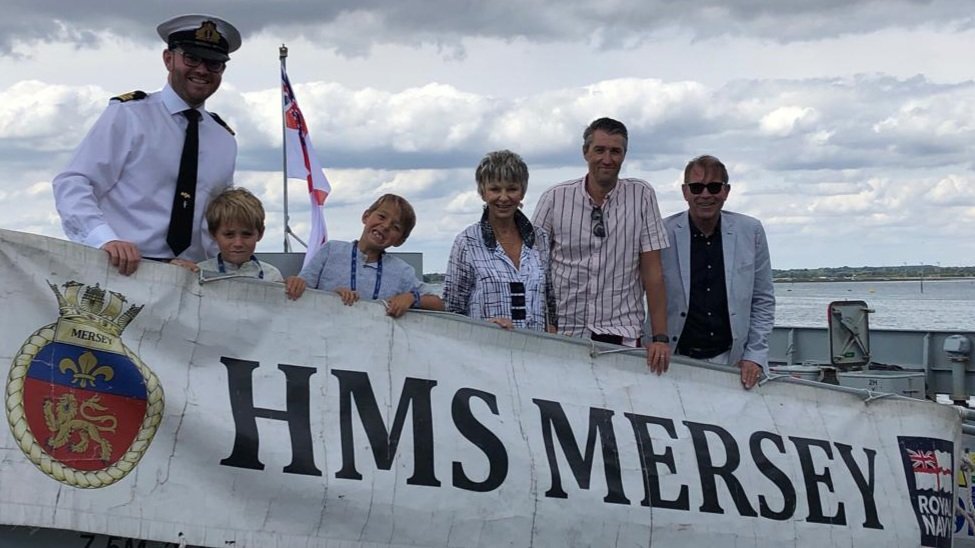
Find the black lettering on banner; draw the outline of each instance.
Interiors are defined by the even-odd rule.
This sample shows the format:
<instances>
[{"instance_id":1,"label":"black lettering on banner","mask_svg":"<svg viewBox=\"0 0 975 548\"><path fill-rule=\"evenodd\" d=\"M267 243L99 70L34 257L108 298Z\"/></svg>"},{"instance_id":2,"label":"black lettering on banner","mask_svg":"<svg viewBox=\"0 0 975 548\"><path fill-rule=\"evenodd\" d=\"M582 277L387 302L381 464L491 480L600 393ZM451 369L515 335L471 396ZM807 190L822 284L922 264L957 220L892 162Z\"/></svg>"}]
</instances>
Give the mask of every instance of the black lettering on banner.
<instances>
[{"instance_id":1,"label":"black lettering on banner","mask_svg":"<svg viewBox=\"0 0 975 548\"><path fill-rule=\"evenodd\" d=\"M508 470L508 455L502 442L494 433L476 419L471 410L471 399L475 397L485 402L494 416L499 414L495 395L487 392L470 388L461 388L454 396L451 407L452 419L459 432L482 451L488 459L489 471L486 479L481 482L471 481L464 471L462 463L456 461L452 463L453 477L453 485L461 489L478 492L487 492L498 488L505 480Z\"/></svg>"},{"instance_id":2,"label":"black lettering on banner","mask_svg":"<svg viewBox=\"0 0 975 548\"><path fill-rule=\"evenodd\" d=\"M876 451L868 448L862 448L867 458L867 477L865 478L863 472L859 467L852 454L852 446L833 442L849 471L863 499L865 520L863 524L863 528L884 529L880 521L874 495L875 483L875 470L874 466Z\"/></svg>"},{"instance_id":3,"label":"black lettering on banner","mask_svg":"<svg viewBox=\"0 0 975 548\"><path fill-rule=\"evenodd\" d=\"M624 413L625 417L630 421L635 437L640 459L645 495L640 505L689 511L689 493L687 485L681 484L677 498L673 500L665 500L660 493L660 484L658 470L658 464L665 464L671 475L676 475L676 466L672 447L668 446L662 453L655 453L652 440L647 425L654 424L662 427L672 439L677 439L674 423L671 419L641 415L632 413Z\"/></svg>"},{"instance_id":4,"label":"black lettering on banner","mask_svg":"<svg viewBox=\"0 0 975 548\"><path fill-rule=\"evenodd\" d=\"M740 455L736 442L729 432L716 425L687 421L683 421L690 431L698 466L703 498L699 511L720 514L725 513L718 501L716 478L720 476L724 481L740 515L754 517L758 515L748 502L746 493L738 479L733 475L740 463ZM725 454L725 463L720 466L714 465L706 434L710 432L717 436L723 446Z\"/></svg>"},{"instance_id":5,"label":"black lettering on banner","mask_svg":"<svg viewBox=\"0 0 975 548\"><path fill-rule=\"evenodd\" d=\"M759 495L759 513L761 517L774 520L788 520L792 518L795 512L797 504L797 495L794 487L786 474L772 463L764 453L762 447L762 442L766 440L771 441L781 454L785 454L785 446L783 438L777 434L765 431L756 431L750 437L749 444L752 457L759 471L777 487L782 494L783 500L783 506L781 511L775 511L770 508L765 495Z\"/></svg>"},{"instance_id":6,"label":"black lettering on banner","mask_svg":"<svg viewBox=\"0 0 975 548\"><path fill-rule=\"evenodd\" d=\"M165 548L179 548L180 544L169 542L153 542L141 539L122 537L111 535L104 535L88 533L79 533L78 538L86 541L82 548L98 548L102 546L102 541L104 541L104 548L147 548L151 546L159 546ZM184 548L196 548L195 546L183 544ZM234 543L231 540L230 544Z\"/></svg>"},{"instance_id":7,"label":"black lettering on banner","mask_svg":"<svg viewBox=\"0 0 975 548\"><path fill-rule=\"evenodd\" d=\"M263 470L264 466L258 458L259 438L256 418L286 421L288 425L291 440L292 462L282 470L286 473L321 476L322 472L315 466L310 423L310 387L309 378L318 370L308 367L280 364L277 368L285 374L286 411L255 407L253 397L253 371L259 366L259 362L221 357L221 361L226 367L228 374L228 386L236 433L232 455L220 461L221 465L248 469Z\"/></svg>"},{"instance_id":8,"label":"black lettering on banner","mask_svg":"<svg viewBox=\"0 0 975 548\"><path fill-rule=\"evenodd\" d=\"M543 437L552 477L552 486L545 494L548 498L567 498L568 494L561 487L561 477L556 456L552 433L553 427L565 457L580 488L588 490L590 482L594 458L595 434L599 435L608 492L603 500L608 503L629 504L623 489L618 449L612 424L613 410L590 407L588 434L585 457L581 454L570 425L559 402L536 399L532 401L539 407Z\"/></svg>"},{"instance_id":9,"label":"black lettering on banner","mask_svg":"<svg viewBox=\"0 0 975 548\"><path fill-rule=\"evenodd\" d=\"M361 480L363 476L356 470L352 421L352 400L354 399L361 422L371 446L377 468L387 471L391 468L408 411L412 405L412 418L414 453L414 474L406 480L409 485L441 486L434 473L434 446L432 418L431 391L438 381L406 377L391 429L387 430L381 414L367 373L334 369L330 372L339 380L340 427L342 450L342 468L335 473L335 478Z\"/></svg>"},{"instance_id":10,"label":"black lettering on banner","mask_svg":"<svg viewBox=\"0 0 975 548\"><path fill-rule=\"evenodd\" d=\"M815 473L815 465L811 451L811 447L819 447L829 459L833 459L831 448L827 441L814 439L790 436L789 439L797 448L804 481L809 513L806 521L812 523L821 523L837 525L847 525L843 502L837 502L837 513L831 517L824 514L823 506L818 484L826 485L830 493L834 492L833 484L829 467L825 467L822 474Z\"/></svg>"},{"instance_id":11,"label":"black lettering on banner","mask_svg":"<svg viewBox=\"0 0 975 548\"><path fill-rule=\"evenodd\" d=\"M759 516L748 502L748 495L734 473L741 461L741 456L738 452L738 445L728 431L716 425L697 422L683 421L687 429L691 431L691 440L694 444L694 455L697 459L697 470L701 480L701 490L704 500L698 510L714 514L723 514L724 510L718 502L718 483L715 479L719 476L724 480L739 515L753 517ZM716 436L724 448L725 462L722 466L716 466L711 457L711 451L707 437L708 431Z\"/></svg>"}]
</instances>

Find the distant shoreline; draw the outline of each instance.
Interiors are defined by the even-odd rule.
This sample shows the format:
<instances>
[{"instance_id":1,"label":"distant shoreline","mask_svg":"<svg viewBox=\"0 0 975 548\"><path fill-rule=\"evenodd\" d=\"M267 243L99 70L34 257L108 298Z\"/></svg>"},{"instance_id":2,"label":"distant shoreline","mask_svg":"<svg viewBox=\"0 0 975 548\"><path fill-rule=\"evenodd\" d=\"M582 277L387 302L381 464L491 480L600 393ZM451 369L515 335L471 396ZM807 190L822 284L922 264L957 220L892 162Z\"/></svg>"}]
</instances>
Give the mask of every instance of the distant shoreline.
<instances>
[{"instance_id":1,"label":"distant shoreline","mask_svg":"<svg viewBox=\"0 0 975 548\"><path fill-rule=\"evenodd\" d=\"M975 280L975 276L967 276L945 277L940 277L859 277L855 278L835 277L805 278L794 278L782 277L773 279L773 283L819 283L842 282L869 282L873 283L878 282L929 282L944 281Z\"/></svg>"},{"instance_id":2,"label":"distant shoreline","mask_svg":"<svg viewBox=\"0 0 975 548\"><path fill-rule=\"evenodd\" d=\"M975 280L975 267L909 267L867 267L851 268L847 267L835 268L784 270L773 270L773 283L783 283L808 282L812 283L833 282L906 282L968 280ZM424 283L444 283L444 273L428 273L423 276Z\"/></svg>"},{"instance_id":3,"label":"distant shoreline","mask_svg":"<svg viewBox=\"0 0 975 548\"><path fill-rule=\"evenodd\" d=\"M921 264L915 265L905 265L898 266L885 266L875 267L869 266L849 267L851 266L792 269L772 269L773 281L780 282L785 281L789 282L858 281L868 281L872 282L891 281L953 280L975 278L975 266L948 266Z\"/></svg>"}]
</instances>

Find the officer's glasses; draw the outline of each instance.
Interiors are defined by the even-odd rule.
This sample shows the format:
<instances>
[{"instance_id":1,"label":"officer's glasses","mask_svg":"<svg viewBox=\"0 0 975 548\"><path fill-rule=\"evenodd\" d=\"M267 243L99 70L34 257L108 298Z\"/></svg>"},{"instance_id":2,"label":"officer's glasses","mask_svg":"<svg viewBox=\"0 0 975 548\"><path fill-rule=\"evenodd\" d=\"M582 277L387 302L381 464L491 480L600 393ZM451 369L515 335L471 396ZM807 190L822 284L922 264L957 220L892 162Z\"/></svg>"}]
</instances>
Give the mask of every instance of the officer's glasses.
<instances>
[{"instance_id":1,"label":"officer's glasses","mask_svg":"<svg viewBox=\"0 0 975 548\"><path fill-rule=\"evenodd\" d=\"M731 186L723 182L710 182L706 183L702 182L695 182L691 183L686 183L685 186L689 189L691 193L697 195L701 194L704 190L706 188L709 194L715 195L720 193L725 186Z\"/></svg>"},{"instance_id":2,"label":"officer's glasses","mask_svg":"<svg viewBox=\"0 0 975 548\"><path fill-rule=\"evenodd\" d=\"M191 53L179 49L175 50L182 56L183 63L190 68L197 68L201 63L204 64L207 70L212 73L222 73L226 67L226 62L217 60L205 59Z\"/></svg>"},{"instance_id":3,"label":"officer's glasses","mask_svg":"<svg viewBox=\"0 0 975 548\"><path fill-rule=\"evenodd\" d=\"M598 238L602 238L606 236L604 221L603 211L601 207L594 207L591 214L592 226L592 234Z\"/></svg>"}]
</instances>

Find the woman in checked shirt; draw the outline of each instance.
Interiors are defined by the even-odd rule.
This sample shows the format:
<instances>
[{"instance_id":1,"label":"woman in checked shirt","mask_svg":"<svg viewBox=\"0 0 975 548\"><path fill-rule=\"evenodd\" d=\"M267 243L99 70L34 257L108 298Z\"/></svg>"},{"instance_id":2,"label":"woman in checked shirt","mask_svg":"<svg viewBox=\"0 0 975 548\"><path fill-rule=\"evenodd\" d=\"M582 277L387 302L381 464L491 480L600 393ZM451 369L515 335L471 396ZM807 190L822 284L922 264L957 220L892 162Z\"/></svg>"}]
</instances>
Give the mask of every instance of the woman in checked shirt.
<instances>
[{"instance_id":1,"label":"woman in checked shirt","mask_svg":"<svg viewBox=\"0 0 975 548\"><path fill-rule=\"evenodd\" d=\"M550 318L554 318L554 308L548 277L548 238L540 228L534 226L520 210L528 185L528 168L519 155L507 150L487 153L474 172L478 191L485 204L481 219L458 234L453 245L444 281L444 302L447 311L463 314L472 318L490 321L506 329L519 328L545 330L550 327Z\"/></svg>"}]
</instances>

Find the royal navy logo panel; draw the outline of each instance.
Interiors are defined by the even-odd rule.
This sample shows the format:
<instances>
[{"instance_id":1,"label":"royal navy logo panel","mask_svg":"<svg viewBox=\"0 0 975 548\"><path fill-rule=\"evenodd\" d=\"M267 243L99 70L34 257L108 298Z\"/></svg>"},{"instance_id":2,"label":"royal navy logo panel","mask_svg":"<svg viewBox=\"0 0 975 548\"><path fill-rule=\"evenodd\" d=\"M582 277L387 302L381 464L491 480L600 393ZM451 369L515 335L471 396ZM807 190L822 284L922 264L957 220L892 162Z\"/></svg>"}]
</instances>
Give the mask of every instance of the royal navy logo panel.
<instances>
[{"instance_id":1,"label":"royal navy logo panel","mask_svg":"<svg viewBox=\"0 0 975 548\"><path fill-rule=\"evenodd\" d=\"M954 445L951 441L934 438L897 436L909 493L921 533L920 546L927 548L949 548L952 544L952 538L954 510L954 467L953 463Z\"/></svg>"}]
</instances>

